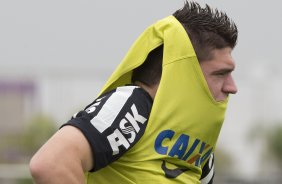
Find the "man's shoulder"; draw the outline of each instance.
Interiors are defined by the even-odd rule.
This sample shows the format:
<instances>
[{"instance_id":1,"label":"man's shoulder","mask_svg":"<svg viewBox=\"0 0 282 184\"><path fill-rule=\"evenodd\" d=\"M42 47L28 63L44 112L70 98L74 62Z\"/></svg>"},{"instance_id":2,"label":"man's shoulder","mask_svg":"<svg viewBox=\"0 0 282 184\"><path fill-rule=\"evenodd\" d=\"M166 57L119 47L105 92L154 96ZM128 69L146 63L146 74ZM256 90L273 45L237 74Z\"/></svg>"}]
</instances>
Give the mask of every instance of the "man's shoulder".
<instances>
[{"instance_id":1,"label":"man's shoulder","mask_svg":"<svg viewBox=\"0 0 282 184\"><path fill-rule=\"evenodd\" d=\"M121 86L107 92L101 95L101 96L97 99L106 98L105 100L109 100L111 98L115 98L117 102L121 102L123 98L123 100L129 100L127 99L132 98L135 100L145 100L149 102L150 103L152 103L152 99L147 91L146 91L142 88L136 85L124 85L126 86Z\"/></svg>"}]
</instances>

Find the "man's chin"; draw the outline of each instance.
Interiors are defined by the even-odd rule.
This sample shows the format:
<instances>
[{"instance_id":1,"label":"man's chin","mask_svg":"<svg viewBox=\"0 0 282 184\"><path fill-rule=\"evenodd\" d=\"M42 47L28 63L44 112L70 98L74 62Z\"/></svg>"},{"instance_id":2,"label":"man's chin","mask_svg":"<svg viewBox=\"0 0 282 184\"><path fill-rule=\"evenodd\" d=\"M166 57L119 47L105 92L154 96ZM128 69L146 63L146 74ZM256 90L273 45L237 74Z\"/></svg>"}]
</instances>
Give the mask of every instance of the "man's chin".
<instances>
[{"instance_id":1,"label":"man's chin","mask_svg":"<svg viewBox=\"0 0 282 184\"><path fill-rule=\"evenodd\" d=\"M222 102L227 100L228 96L227 94L227 96L217 97L215 100L218 102Z\"/></svg>"}]
</instances>

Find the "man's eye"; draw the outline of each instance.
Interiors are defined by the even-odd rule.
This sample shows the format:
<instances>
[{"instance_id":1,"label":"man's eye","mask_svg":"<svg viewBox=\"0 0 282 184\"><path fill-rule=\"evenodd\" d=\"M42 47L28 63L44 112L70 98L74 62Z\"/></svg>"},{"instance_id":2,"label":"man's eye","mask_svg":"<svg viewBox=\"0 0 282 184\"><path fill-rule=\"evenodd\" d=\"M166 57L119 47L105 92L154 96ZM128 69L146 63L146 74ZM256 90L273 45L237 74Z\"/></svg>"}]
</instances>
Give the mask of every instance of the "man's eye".
<instances>
[{"instance_id":1,"label":"man's eye","mask_svg":"<svg viewBox=\"0 0 282 184\"><path fill-rule=\"evenodd\" d=\"M223 77L228 75L233 71L229 70L219 70L221 71L217 71L212 74L219 77Z\"/></svg>"},{"instance_id":2,"label":"man's eye","mask_svg":"<svg viewBox=\"0 0 282 184\"><path fill-rule=\"evenodd\" d=\"M223 76L227 74L224 72L220 72L222 73L217 73L217 75L222 76Z\"/></svg>"},{"instance_id":3,"label":"man's eye","mask_svg":"<svg viewBox=\"0 0 282 184\"><path fill-rule=\"evenodd\" d=\"M214 74L217 76L223 76L227 74L226 72L218 72Z\"/></svg>"}]
</instances>

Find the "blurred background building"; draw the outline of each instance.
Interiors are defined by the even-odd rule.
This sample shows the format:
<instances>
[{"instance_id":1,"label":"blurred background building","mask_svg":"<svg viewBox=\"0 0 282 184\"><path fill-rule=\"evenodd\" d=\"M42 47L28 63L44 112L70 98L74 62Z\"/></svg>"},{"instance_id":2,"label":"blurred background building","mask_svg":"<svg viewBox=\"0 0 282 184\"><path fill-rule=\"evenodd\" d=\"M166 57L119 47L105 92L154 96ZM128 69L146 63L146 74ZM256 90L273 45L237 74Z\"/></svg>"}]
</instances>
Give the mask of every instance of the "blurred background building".
<instances>
[{"instance_id":1,"label":"blurred background building","mask_svg":"<svg viewBox=\"0 0 282 184\"><path fill-rule=\"evenodd\" d=\"M0 128L0 183L6 184L25 183L31 183L27 165L32 154L65 122L76 112L94 100L103 85L111 73L121 60L138 35L148 26L160 19L171 14L177 9L182 7L183 1L156 0L152 1L87 1L53 0L45 1L25 0L27 1L14 0L12 1L0 1ZM239 40L233 54L237 67L234 74L239 90L238 94L231 97L225 123L222 129L217 147L217 168L216 183L281 183L282 165L282 140L282 118L281 109L282 97L279 93L282 89L281 54L282 31L280 1L270 0L266 2L253 0L247 1L240 0L228 2L218 0L210 1L198 0L202 4L207 3L224 11L237 23L239 31Z\"/></svg>"},{"instance_id":2,"label":"blurred background building","mask_svg":"<svg viewBox=\"0 0 282 184\"><path fill-rule=\"evenodd\" d=\"M0 134L2 135L8 132L20 132L25 125L21 122L29 117L30 117L35 110L37 105L36 100L37 90L36 92L35 84L31 81L19 81L21 80L14 81L6 80L2 80L0 83L0 107L1 111L0 112L1 122L7 122L5 123L1 123L1 127Z\"/></svg>"}]
</instances>

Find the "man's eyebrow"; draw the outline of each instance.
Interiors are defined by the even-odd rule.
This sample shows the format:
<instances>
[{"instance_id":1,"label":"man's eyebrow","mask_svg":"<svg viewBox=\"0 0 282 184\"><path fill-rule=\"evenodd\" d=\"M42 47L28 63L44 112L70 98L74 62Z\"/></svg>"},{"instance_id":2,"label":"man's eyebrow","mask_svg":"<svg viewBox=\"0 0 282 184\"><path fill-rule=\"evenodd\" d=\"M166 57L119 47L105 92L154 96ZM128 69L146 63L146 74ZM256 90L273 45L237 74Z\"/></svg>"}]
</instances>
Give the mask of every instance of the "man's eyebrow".
<instances>
[{"instance_id":1,"label":"man's eyebrow","mask_svg":"<svg viewBox=\"0 0 282 184\"><path fill-rule=\"evenodd\" d=\"M229 73L235 70L233 69L235 68L226 68L224 69L220 69L213 72L211 73L214 74L218 74L225 73Z\"/></svg>"}]
</instances>

